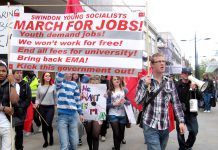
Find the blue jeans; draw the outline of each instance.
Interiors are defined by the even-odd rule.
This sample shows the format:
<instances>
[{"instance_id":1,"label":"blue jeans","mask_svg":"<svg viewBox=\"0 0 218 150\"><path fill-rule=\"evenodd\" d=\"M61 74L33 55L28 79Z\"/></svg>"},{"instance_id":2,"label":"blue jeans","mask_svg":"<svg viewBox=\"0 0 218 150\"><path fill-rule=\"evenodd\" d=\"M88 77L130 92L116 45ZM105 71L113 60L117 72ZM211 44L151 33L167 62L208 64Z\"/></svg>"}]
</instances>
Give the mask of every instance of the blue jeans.
<instances>
[{"instance_id":1,"label":"blue jeans","mask_svg":"<svg viewBox=\"0 0 218 150\"><path fill-rule=\"evenodd\" d=\"M78 139L78 114L76 110L72 115L60 114L58 114L57 123L58 132L59 136L60 146L60 150L75 150L77 149Z\"/></svg>"},{"instance_id":2,"label":"blue jeans","mask_svg":"<svg viewBox=\"0 0 218 150\"><path fill-rule=\"evenodd\" d=\"M187 129L189 132L187 140L185 140L185 138L184 134L180 134L179 124L178 121L176 122L177 138L179 145L179 150L183 150L190 149L192 148L195 142L197 134L198 134L198 125L197 116L194 114L188 114L190 115L185 115L184 120L185 118L185 122Z\"/></svg>"},{"instance_id":3,"label":"blue jeans","mask_svg":"<svg viewBox=\"0 0 218 150\"><path fill-rule=\"evenodd\" d=\"M119 122L121 124L126 124L127 123L127 119L126 116L121 116L109 115L108 118L109 118L109 122Z\"/></svg>"},{"instance_id":4,"label":"blue jeans","mask_svg":"<svg viewBox=\"0 0 218 150\"><path fill-rule=\"evenodd\" d=\"M152 128L144 124L143 125L144 135L147 145L147 150L165 150L166 148L169 137L169 133L168 129L164 130L160 130Z\"/></svg>"},{"instance_id":5,"label":"blue jeans","mask_svg":"<svg viewBox=\"0 0 218 150\"><path fill-rule=\"evenodd\" d=\"M207 110L207 111L211 109L211 103L210 105L211 101L210 103L211 99L212 93L205 92L203 95L204 100L205 104L205 110Z\"/></svg>"}]
</instances>

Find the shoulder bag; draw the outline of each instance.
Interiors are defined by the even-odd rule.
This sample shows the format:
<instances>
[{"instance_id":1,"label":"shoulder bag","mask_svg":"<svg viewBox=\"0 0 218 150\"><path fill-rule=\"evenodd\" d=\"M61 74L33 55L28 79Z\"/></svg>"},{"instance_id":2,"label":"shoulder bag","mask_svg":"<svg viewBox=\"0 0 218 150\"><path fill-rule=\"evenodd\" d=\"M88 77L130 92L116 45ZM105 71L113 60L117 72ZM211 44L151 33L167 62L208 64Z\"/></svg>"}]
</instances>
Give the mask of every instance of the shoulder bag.
<instances>
[{"instance_id":1,"label":"shoulder bag","mask_svg":"<svg viewBox=\"0 0 218 150\"><path fill-rule=\"evenodd\" d=\"M165 79L162 84L158 90L154 93L151 92L151 94L150 92L148 96L147 94L143 97L142 101L145 103L143 103L143 107L142 111L139 112L137 119L136 124L139 124L139 127L143 128L143 115L146 108L155 98L163 88L165 85L167 81ZM147 99L147 103L146 101Z\"/></svg>"},{"instance_id":2,"label":"shoulder bag","mask_svg":"<svg viewBox=\"0 0 218 150\"><path fill-rule=\"evenodd\" d=\"M49 85L45 93L41 99L41 101L39 105L42 103L49 89L50 85Z\"/></svg>"}]
</instances>

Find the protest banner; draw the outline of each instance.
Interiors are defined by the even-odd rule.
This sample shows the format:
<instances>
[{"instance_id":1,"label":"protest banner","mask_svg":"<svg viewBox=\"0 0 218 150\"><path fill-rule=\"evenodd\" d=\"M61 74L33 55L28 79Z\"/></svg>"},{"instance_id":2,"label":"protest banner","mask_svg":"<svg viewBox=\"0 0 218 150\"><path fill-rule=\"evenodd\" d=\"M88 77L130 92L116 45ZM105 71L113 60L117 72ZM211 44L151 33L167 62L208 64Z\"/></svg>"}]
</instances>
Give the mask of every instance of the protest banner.
<instances>
[{"instance_id":1,"label":"protest banner","mask_svg":"<svg viewBox=\"0 0 218 150\"><path fill-rule=\"evenodd\" d=\"M124 105L125 110L129 123L134 124L136 124L135 116L133 110L132 105Z\"/></svg>"},{"instance_id":2,"label":"protest banner","mask_svg":"<svg viewBox=\"0 0 218 150\"><path fill-rule=\"evenodd\" d=\"M50 71L55 72L59 71L83 73L94 74L117 75L120 76L137 76L138 72L142 70L142 51L145 50L145 42L143 39L143 35L142 28L144 24L144 17L139 13L98 12L84 12L86 13L66 14L25 14L20 17L16 17L14 21L13 28L12 46L10 58L10 67L22 70L31 70Z\"/></svg>"},{"instance_id":3,"label":"protest banner","mask_svg":"<svg viewBox=\"0 0 218 150\"><path fill-rule=\"evenodd\" d=\"M12 29L12 18L15 16L21 16L24 12L24 7L19 5L15 6L9 6L11 7L5 6L0 6L0 54L8 54L8 36L12 35L11 34L7 32L10 30L8 28Z\"/></svg>"},{"instance_id":4,"label":"protest banner","mask_svg":"<svg viewBox=\"0 0 218 150\"><path fill-rule=\"evenodd\" d=\"M106 93L106 85L104 84L81 84L81 91L82 99L81 97L82 104L82 108L84 116L85 119L90 120L94 120L96 121L101 120L105 120L106 118L106 99L104 96Z\"/></svg>"}]
</instances>

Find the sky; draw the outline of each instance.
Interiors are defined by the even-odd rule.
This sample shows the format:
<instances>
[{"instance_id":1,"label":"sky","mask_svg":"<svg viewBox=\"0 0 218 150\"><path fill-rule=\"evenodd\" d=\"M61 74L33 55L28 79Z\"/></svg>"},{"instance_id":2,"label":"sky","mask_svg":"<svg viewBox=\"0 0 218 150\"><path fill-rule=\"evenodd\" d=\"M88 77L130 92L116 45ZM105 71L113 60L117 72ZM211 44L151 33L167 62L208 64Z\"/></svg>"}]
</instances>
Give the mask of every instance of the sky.
<instances>
[{"instance_id":1,"label":"sky","mask_svg":"<svg viewBox=\"0 0 218 150\"><path fill-rule=\"evenodd\" d=\"M180 48L182 51L183 56L189 59L192 59L194 55L194 37L196 32L197 49L200 61L206 57L211 58L214 54L216 49L218 52L218 21L217 17L218 13L217 4L218 2L215 0L147 0L147 6L148 18L150 22L154 25L158 32L171 32ZM141 4L145 6L146 0L134 0L135 4ZM133 0L125 0L129 2L128 3L132 4ZM202 40L206 38L212 38L209 40ZM188 40L184 42L180 40Z\"/></svg>"}]
</instances>

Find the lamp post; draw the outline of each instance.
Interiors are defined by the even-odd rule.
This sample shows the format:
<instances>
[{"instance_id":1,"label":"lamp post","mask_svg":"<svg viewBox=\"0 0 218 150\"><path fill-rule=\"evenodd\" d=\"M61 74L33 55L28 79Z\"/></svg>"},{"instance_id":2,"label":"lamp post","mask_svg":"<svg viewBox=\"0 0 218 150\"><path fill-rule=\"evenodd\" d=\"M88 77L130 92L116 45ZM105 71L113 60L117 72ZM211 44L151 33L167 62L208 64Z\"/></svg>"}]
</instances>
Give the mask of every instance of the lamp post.
<instances>
[{"instance_id":1,"label":"lamp post","mask_svg":"<svg viewBox=\"0 0 218 150\"><path fill-rule=\"evenodd\" d=\"M200 72L199 68L198 59L197 44L196 32L195 31L194 42L194 50L195 54L194 52L195 64L195 68L194 66L195 70L195 77L198 79L200 79L200 74L199 70ZM205 39L200 39L197 41L204 40L209 40L212 38L203 38ZM186 40L180 40L183 41L188 41Z\"/></svg>"},{"instance_id":2,"label":"lamp post","mask_svg":"<svg viewBox=\"0 0 218 150\"><path fill-rule=\"evenodd\" d=\"M195 43L197 43L196 38L196 31L195 33L194 41L195 55L195 77L198 79L200 79L199 71L198 58L197 48L197 44Z\"/></svg>"}]
</instances>

